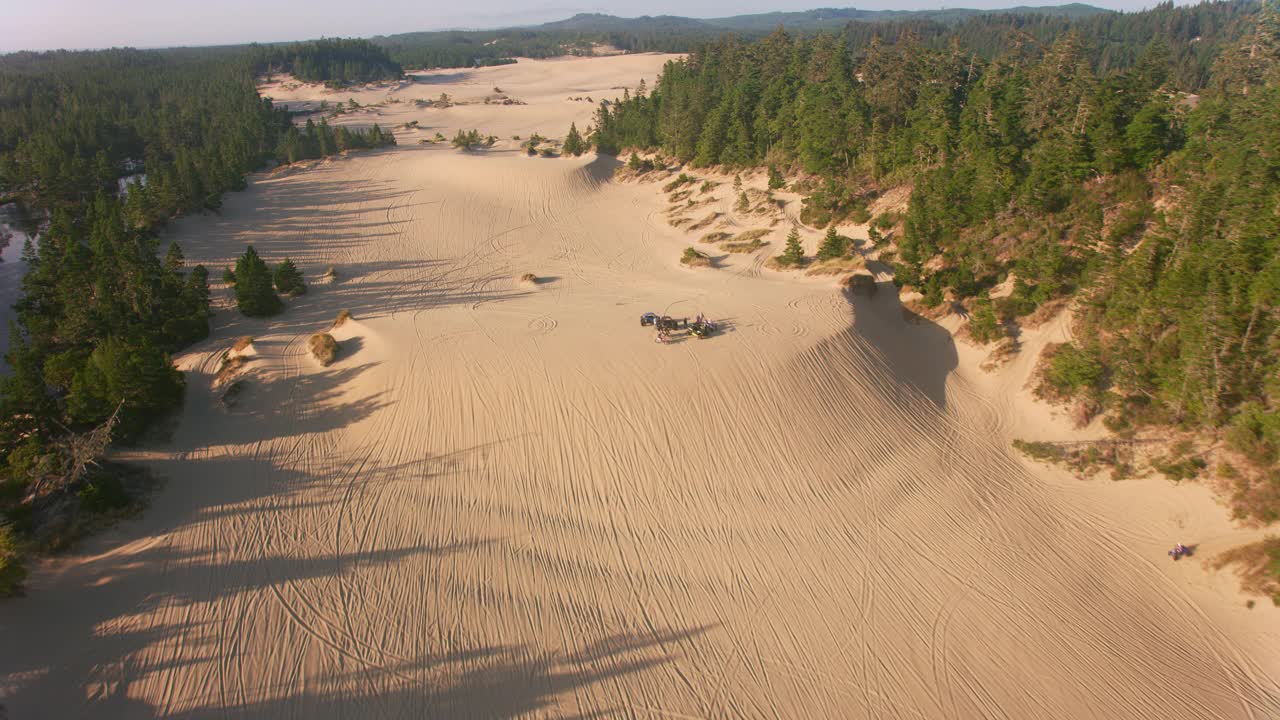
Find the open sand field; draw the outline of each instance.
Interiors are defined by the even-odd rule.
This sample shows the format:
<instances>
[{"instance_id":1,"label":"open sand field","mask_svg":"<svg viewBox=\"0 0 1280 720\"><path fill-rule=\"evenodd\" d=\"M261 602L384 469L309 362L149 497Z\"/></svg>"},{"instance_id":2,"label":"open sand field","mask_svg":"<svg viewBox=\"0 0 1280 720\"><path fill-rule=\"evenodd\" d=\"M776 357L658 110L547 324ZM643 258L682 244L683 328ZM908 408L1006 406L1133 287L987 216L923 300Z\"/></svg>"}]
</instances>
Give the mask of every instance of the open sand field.
<instances>
[{"instance_id":1,"label":"open sand field","mask_svg":"<svg viewBox=\"0 0 1280 720\"><path fill-rule=\"evenodd\" d=\"M187 403L170 436L125 453L168 478L147 512L35 570L28 597L0 605L0 698L12 720L35 718L991 718L1208 719L1280 717L1280 609L1246 606L1231 577L1164 554L1179 539L1206 556L1256 533L1234 529L1203 486L1158 480L1084 481L1025 462L1009 448L1012 437L1067 438L1071 431L1023 391L1038 346L1068 331L1061 320L1024 335L1024 353L994 374L976 369L981 356L936 323L904 323L896 293L883 275L874 298L845 296L832 279L764 269L779 244L687 269L678 256L702 234L671 226L659 185L612 180L613 158L526 158L511 134L561 136L572 119L584 128L593 108L569 96L607 97L659 72L663 56L617 56L427 74L425 82L331 94L305 87L271 94L288 99L404 99L342 122L418 123L429 131L401 130L399 147L257 177L217 215L184 219L170 230L190 259L220 271L251 242L270 263L291 256L313 286L273 320L253 321L223 307L213 337L177 358L188 374ZM661 344L637 320L643 311L720 320L720 335ZM241 334L255 338L234 403L214 384L222 355ZM471 126L504 138L494 149L470 154L415 139ZM323 368L308 355L307 340L346 308L355 318L332 331L341 346L336 363ZM413 97L480 98L497 86L528 104L416 108Z\"/></svg>"}]
</instances>

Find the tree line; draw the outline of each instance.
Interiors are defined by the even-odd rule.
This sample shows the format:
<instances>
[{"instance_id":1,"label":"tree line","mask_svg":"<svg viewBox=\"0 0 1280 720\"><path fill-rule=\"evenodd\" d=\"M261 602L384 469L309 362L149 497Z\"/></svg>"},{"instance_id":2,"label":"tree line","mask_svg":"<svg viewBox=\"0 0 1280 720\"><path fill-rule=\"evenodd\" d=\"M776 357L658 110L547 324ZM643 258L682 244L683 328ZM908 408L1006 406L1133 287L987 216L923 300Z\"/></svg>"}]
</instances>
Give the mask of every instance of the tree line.
<instances>
[{"instance_id":1,"label":"tree line","mask_svg":"<svg viewBox=\"0 0 1280 720\"><path fill-rule=\"evenodd\" d=\"M1065 395L1084 399L1110 414L1116 427L1148 422L1226 429L1232 444L1266 470L1237 486L1243 513L1280 519L1280 272L1280 156L1275 121L1280 115L1280 26L1275 8L1212 4L1185 8L1164 7L1131 16L1085 18L1048 43L1020 31L990 60L953 37L928 45L911 29L854 47L845 33L794 37L780 30L755 43L729 37L704 45L685 60L668 62L656 86L600 105L591 140L600 151L651 150L694 166L786 168L807 178L803 221L820 226L863 214L876 189L909 182L914 188L896 238L895 282L921 292L927 306L959 301L972 307L985 340L1053 300L1079 298L1082 342L1055 362ZM1118 28L1162 27L1155 37L1122 34L1123 43L1102 54L1088 35ZM1218 26L1213 45L1186 50L1188 34ZM988 292L1010 279L1013 293L993 303Z\"/></svg>"},{"instance_id":2,"label":"tree line","mask_svg":"<svg viewBox=\"0 0 1280 720\"><path fill-rule=\"evenodd\" d=\"M278 46L252 46L250 53L258 73L288 72L301 81L320 83L335 87L400 78L404 74L400 64L389 58L385 49L367 40L335 38Z\"/></svg>"}]
</instances>

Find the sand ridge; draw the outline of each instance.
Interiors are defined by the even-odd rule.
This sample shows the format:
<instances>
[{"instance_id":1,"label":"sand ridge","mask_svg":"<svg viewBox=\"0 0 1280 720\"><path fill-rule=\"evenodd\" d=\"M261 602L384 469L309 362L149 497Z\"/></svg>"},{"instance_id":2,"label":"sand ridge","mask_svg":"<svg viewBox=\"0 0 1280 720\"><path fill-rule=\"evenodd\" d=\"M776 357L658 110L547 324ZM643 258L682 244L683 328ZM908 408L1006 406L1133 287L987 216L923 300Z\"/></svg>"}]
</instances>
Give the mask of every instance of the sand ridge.
<instances>
[{"instance_id":1,"label":"sand ridge","mask_svg":"<svg viewBox=\"0 0 1280 720\"><path fill-rule=\"evenodd\" d=\"M338 273L267 322L220 311L215 336L178 358L189 374L187 403L170 439L131 454L171 479L147 514L36 572L30 597L0 607L0 659L0 699L15 717L551 717L1262 718L1280 715L1277 611L1245 607L1194 563L1166 563L1161 549L1188 511L1205 534L1234 532L1206 494L1127 495L1163 492L1153 484L1100 489L1027 464L1007 448L1019 422L1032 422L1019 389L1030 368L1021 358L992 376L939 324L908 325L889 282L872 298L847 298L830 279L759 271L752 256L731 256L719 270L680 267L679 252L697 239L666 222L667 199L650 184L612 182L612 158L531 159L514 146L473 153L402 141L400 147L321 163L306 171L258 177L215 217L181 219L170 232L191 261L221 268L251 242L269 263L289 255L312 281L332 264ZM470 70L440 84L497 85L529 106L466 106L449 122L497 133L559 133L588 106L565 98L655 77L663 56L613 56ZM226 409L211 388L223 350L244 334L256 338L241 401ZM643 311L720 320L721 335L659 344L638 319ZM341 353L328 369L311 361L305 343L347 308L355 319L334 331Z\"/></svg>"}]
</instances>

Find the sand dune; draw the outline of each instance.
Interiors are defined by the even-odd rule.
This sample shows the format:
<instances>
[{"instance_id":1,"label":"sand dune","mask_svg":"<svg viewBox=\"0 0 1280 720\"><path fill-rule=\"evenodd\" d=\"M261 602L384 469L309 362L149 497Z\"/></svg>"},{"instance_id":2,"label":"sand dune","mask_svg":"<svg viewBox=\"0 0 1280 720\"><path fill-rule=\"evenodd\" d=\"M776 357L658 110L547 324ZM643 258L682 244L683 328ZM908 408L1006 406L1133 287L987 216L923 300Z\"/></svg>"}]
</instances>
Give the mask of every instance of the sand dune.
<instances>
[{"instance_id":1,"label":"sand dune","mask_svg":"<svg viewBox=\"0 0 1280 720\"><path fill-rule=\"evenodd\" d=\"M1168 563L1162 548L1175 540L1210 543L1238 536L1203 488L1154 482L1087 484L1027 464L1009 451L1008 440L1055 427L1019 390L1030 369L1028 353L992 376L939 324L906 325L891 285L853 302L829 279L761 271L758 257L730 255L719 269L684 269L678 253L697 239L665 222L666 198L651 184L610 183L613 159L530 159L513 147L472 154L403 142L400 147L255 180L216 216L181 220L172 232L190 259L221 268L251 242L268 261L292 257L312 281L333 265L339 280L318 285L270 322L220 312L215 337L179 358L189 375L186 407L170 438L131 454L170 479L147 515L38 570L30 597L0 607L0 697L14 717L436 717L1263 718L1280 716L1280 611L1245 608L1226 577L1213 578L1197 562ZM444 109L443 132L473 125L497 133L557 133L590 107L564 98L655 77L663 57L623 56L468 71L432 87L498 86L531 104ZM240 402L226 410L211 387L223 350L244 334L256 338ZM723 334L662 344L637 320L643 311L719 319ZM344 308L355 318L333 331L341 352L328 369L311 361L306 343ZM1029 349L1064 328L1052 325L1024 339Z\"/></svg>"}]
</instances>

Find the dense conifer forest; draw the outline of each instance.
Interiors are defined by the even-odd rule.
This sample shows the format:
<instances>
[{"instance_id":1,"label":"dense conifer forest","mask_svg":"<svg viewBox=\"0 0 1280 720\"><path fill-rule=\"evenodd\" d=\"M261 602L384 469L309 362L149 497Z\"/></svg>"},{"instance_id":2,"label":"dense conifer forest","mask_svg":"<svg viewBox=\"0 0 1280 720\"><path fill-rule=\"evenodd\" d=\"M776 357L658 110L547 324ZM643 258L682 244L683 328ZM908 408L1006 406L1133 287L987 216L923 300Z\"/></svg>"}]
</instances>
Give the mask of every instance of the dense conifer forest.
<instances>
[{"instance_id":1,"label":"dense conifer forest","mask_svg":"<svg viewBox=\"0 0 1280 720\"><path fill-rule=\"evenodd\" d=\"M929 45L911 28L853 43L850 33L795 37L780 30L755 43L730 37L705 45L686 60L669 62L656 86L599 107L592 140L600 151L649 150L695 166L787 168L808 178L803 221L820 227L846 218L863 219L875 191L907 182L914 186L904 217L881 223L900 226L892 265L898 284L922 292L925 306L962 302L987 318L991 338L1050 303L1078 299L1079 342L1057 355L1047 373L1055 392L1105 413L1115 430L1150 423L1221 429L1233 448L1254 466L1235 480L1236 512L1270 521L1280 518L1280 143L1280 26L1275 9L1221 4L1086 18L1050 40L1014 31L990 59L956 37ZM1012 294L991 304L987 293L1012 276Z\"/></svg>"},{"instance_id":2,"label":"dense conifer forest","mask_svg":"<svg viewBox=\"0 0 1280 720\"><path fill-rule=\"evenodd\" d=\"M338 38L320 40L283 46L253 46L252 53L255 66L259 73L288 72L301 81L321 83L334 87L400 78L403 74L400 64L389 58L385 49L367 40Z\"/></svg>"}]
</instances>

